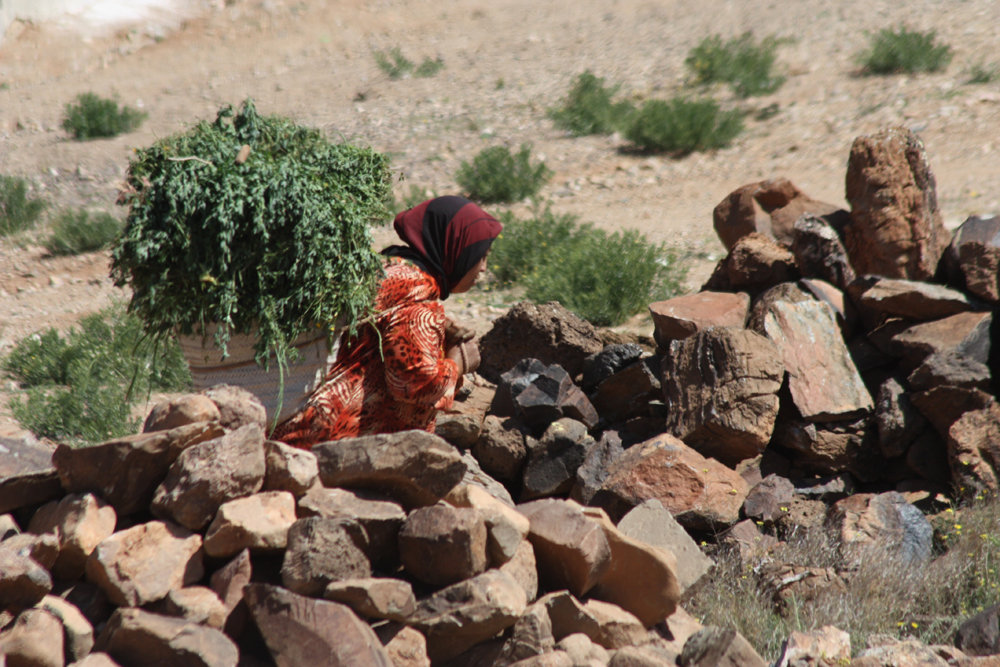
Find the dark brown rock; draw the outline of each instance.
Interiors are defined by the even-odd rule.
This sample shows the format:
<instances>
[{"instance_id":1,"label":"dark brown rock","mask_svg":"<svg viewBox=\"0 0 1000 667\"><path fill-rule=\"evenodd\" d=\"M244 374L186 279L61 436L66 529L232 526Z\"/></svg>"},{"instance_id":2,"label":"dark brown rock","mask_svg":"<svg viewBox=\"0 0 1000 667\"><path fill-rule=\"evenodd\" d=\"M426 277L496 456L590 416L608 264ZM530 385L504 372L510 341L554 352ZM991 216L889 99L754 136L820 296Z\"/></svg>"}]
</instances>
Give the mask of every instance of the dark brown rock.
<instances>
[{"instance_id":1,"label":"dark brown rock","mask_svg":"<svg viewBox=\"0 0 1000 667\"><path fill-rule=\"evenodd\" d=\"M249 424L216 439L196 444L184 450L170 468L164 480L156 490L151 508L157 516L171 519L192 530L201 530L213 519L220 505L228 501L253 494L262 488L265 473L264 438L263 430L255 424Z\"/></svg>"},{"instance_id":2,"label":"dark brown rock","mask_svg":"<svg viewBox=\"0 0 1000 667\"><path fill-rule=\"evenodd\" d=\"M32 436L27 435L18 438L0 437L0 514L46 501L58 497L61 492L59 477L53 462L53 450L51 446L42 443Z\"/></svg>"},{"instance_id":3,"label":"dark brown rock","mask_svg":"<svg viewBox=\"0 0 1000 667\"><path fill-rule=\"evenodd\" d=\"M568 494L574 483L577 471L585 459L589 450L597 445L589 435L586 426L577 420L563 417L550 424L537 442L533 442L524 470L521 500L525 501L537 498Z\"/></svg>"},{"instance_id":4,"label":"dark brown rock","mask_svg":"<svg viewBox=\"0 0 1000 667\"><path fill-rule=\"evenodd\" d=\"M938 320L908 326L891 337L887 351L900 359L899 365L903 372L910 372L923 362L931 354L939 352L956 354L985 364L989 362L990 342L990 331L992 324L992 314L988 312L965 312Z\"/></svg>"},{"instance_id":5,"label":"dark brown rock","mask_svg":"<svg viewBox=\"0 0 1000 667\"><path fill-rule=\"evenodd\" d=\"M367 539L367 554L373 564L389 566L398 559L397 539L399 530L407 514L400 505L381 496L362 491L355 491L317 486L313 488L298 501L298 515L303 518L312 516L337 517L359 523L364 529Z\"/></svg>"},{"instance_id":6,"label":"dark brown rock","mask_svg":"<svg viewBox=\"0 0 1000 667\"><path fill-rule=\"evenodd\" d=\"M744 329L718 328L703 331L689 338L673 342L663 358L663 389L668 411L667 430L702 453L732 465L761 453L770 440L779 406L778 392L784 375L777 348L764 336Z\"/></svg>"},{"instance_id":7,"label":"dark brown rock","mask_svg":"<svg viewBox=\"0 0 1000 667\"><path fill-rule=\"evenodd\" d=\"M299 595L279 587L263 584L252 584L247 587L245 597L252 616L275 662L278 667L296 667L304 665L356 665L360 667L392 667L392 663L384 648L371 628L354 614L346 605Z\"/></svg>"},{"instance_id":8,"label":"dark brown rock","mask_svg":"<svg viewBox=\"0 0 1000 667\"><path fill-rule=\"evenodd\" d=\"M288 544L281 569L282 584L294 593L310 596L321 596L329 582L348 579L369 578L372 573L371 564L366 554L367 546L367 537L361 525L352 519L341 517L311 517L300 519L293 524L288 533Z\"/></svg>"},{"instance_id":9,"label":"dark brown rock","mask_svg":"<svg viewBox=\"0 0 1000 667\"><path fill-rule=\"evenodd\" d=\"M916 280L925 280L933 276L948 240L936 199L936 185L922 141L909 130L901 127L891 127L870 135L856 138L850 152L846 177L846 196L851 208L851 221L845 231L845 243L857 273Z\"/></svg>"},{"instance_id":10,"label":"dark brown rock","mask_svg":"<svg viewBox=\"0 0 1000 667\"><path fill-rule=\"evenodd\" d=\"M218 406L209 397L199 394L188 394L160 402L153 406L143 425L143 432L167 430L199 422L217 422L222 418Z\"/></svg>"},{"instance_id":11,"label":"dark brown rock","mask_svg":"<svg viewBox=\"0 0 1000 667\"><path fill-rule=\"evenodd\" d=\"M799 415L809 422L836 421L857 418L873 410L873 402L842 338L832 309L821 301L797 297L787 298L776 290L770 298L766 294L754 308L751 327L774 343L781 358L781 364L788 374L788 388Z\"/></svg>"},{"instance_id":12,"label":"dark brown rock","mask_svg":"<svg viewBox=\"0 0 1000 667\"><path fill-rule=\"evenodd\" d=\"M589 356L585 359L579 385L589 393L601 382L640 359L643 355L643 349L637 343L612 343L607 345L599 352Z\"/></svg>"},{"instance_id":13,"label":"dark brown rock","mask_svg":"<svg viewBox=\"0 0 1000 667\"><path fill-rule=\"evenodd\" d=\"M592 504L604 508L614 520L619 519L632 508L650 499L657 499L671 512L681 525L691 529L708 530L725 527L738 521L740 509L748 491L748 486L740 475L713 459L706 458L673 436L665 434L646 442L632 446L614 465L601 490L593 497Z\"/></svg>"},{"instance_id":14,"label":"dark brown rock","mask_svg":"<svg viewBox=\"0 0 1000 667\"><path fill-rule=\"evenodd\" d=\"M417 612L409 619L409 624L421 631L427 638L428 655L434 663L454 658L473 646L491 637L514 624L525 610L527 604L522 588L508 575L498 570L491 569L475 577L452 585L419 602Z\"/></svg>"},{"instance_id":15,"label":"dark brown rock","mask_svg":"<svg viewBox=\"0 0 1000 667\"><path fill-rule=\"evenodd\" d=\"M220 413L219 421L223 427L230 431L235 430L247 425L255 425L266 432L268 428L266 410L258 398L250 392L242 388L228 385L217 385L199 392L215 403Z\"/></svg>"},{"instance_id":16,"label":"dark brown rock","mask_svg":"<svg viewBox=\"0 0 1000 667\"><path fill-rule=\"evenodd\" d=\"M922 281L886 278L877 276L864 276L854 281L848 288L848 293L864 318L870 322L878 322L893 317L899 317L915 321L926 321L939 319L960 313L978 309L976 305L962 292L938 284Z\"/></svg>"},{"instance_id":17,"label":"dark brown rock","mask_svg":"<svg viewBox=\"0 0 1000 667\"><path fill-rule=\"evenodd\" d=\"M219 630L180 619L161 615L135 608L121 608L114 613L95 643L95 650L107 653L118 662L124 665L141 664L181 664L194 666L217 667L236 666L239 659L238 647Z\"/></svg>"},{"instance_id":18,"label":"dark brown rock","mask_svg":"<svg viewBox=\"0 0 1000 667\"><path fill-rule=\"evenodd\" d=\"M324 592L325 599L345 604L364 618L393 620L403 622L416 611L416 601L411 585L407 582L399 579L383 578L368 578L337 581L329 583Z\"/></svg>"},{"instance_id":19,"label":"dark brown rock","mask_svg":"<svg viewBox=\"0 0 1000 667\"><path fill-rule=\"evenodd\" d=\"M486 540L487 532L483 516L475 509L453 507L442 502L434 506L417 509L410 513L399 532L399 549L400 559L405 570L419 580L435 586L447 585L476 576L487 568Z\"/></svg>"},{"instance_id":20,"label":"dark brown rock","mask_svg":"<svg viewBox=\"0 0 1000 667\"><path fill-rule=\"evenodd\" d=\"M955 646L968 655L977 656L995 655L1000 654L1000 605L993 605L966 620L959 628L955 637Z\"/></svg>"},{"instance_id":21,"label":"dark brown rock","mask_svg":"<svg viewBox=\"0 0 1000 667\"><path fill-rule=\"evenodd\" d=\"M665 347L673 340L686 338L706 328L720 326L742 328L745 324L750 304L750 297L747 293L701 291L693 294L679 296L668 300L656 302L649 305L654 327L654 337L660 347Z\"/></svg>"},{"instance_id":22,"label":"dark brown rock","mask_svg":"<svg viewBox=\"0 0 1000 667\"><path fill-rule=\"evenodd\" d=\"M674 555L676 563L675 573L682 594L706 574L713 565L713 561L700 550L697 544L659 500L654 499L641 503L623 516L616 526L626 536L666 550Z\"/></svg>"},{"instance_id":23,"label":"dark brown rock","mask_svg":"<svg viewBox=\"0 0 1000 667\"><path fill-rule=\"evenodd\" d=\"M794 255L787 249L768 237L758 233L753 233L740 239L732 248L726 258L720 261L712 275L701 290L716 291L745 291L753 295L781 283L797 280L800 275L795 263Z\"/></svg>"},{"instance_id":24,"label":"dark brown rock","mask_svg":"<svg viewBox=\"0 0 1000 667\"><path fill-rule=\"evenodd\" d=\"M0 548L0 610L18 610L33 606L52 590L53 583L50 574L36 561L26 554L21 554L9 548Z\"/></svg>"},{"instance_id":25,"label":"dark brown rock","mask_svg":"<svg viewBox=\"0 0 1000 667\"><path fill-rule=\"evenodd\" d=\"M690 637L685 644L682 652L676 663L682 667L712 667L722 665L729 665L745 667L765 667L768 663L759 655L748 641L734 629L707 626Z\"/></svg>"},{"instance_id":26,"label":"dark brown rock","mask_svg":"<svg viewBox=\"0 0 1000 667\"><path fill-rule=\"evenodd\" d=\"M943 254L941 264L942 272L949 283L957 288L965 290L986 302L995 305L1000 302L1000 216L985 217L971 216L962 223L953 233L951 243Z\"/></svg>"},{"instance_id":27,"label":"dark brown rock","mask_svg":"<svg viewBox=\"0 0 1000 667\"><path fill-rule=\"evenodd\" d=\"M992 401L984 409L966 411L949 427L946 440L948 461L951 472L951 482L961 495L967 498L971 498L984 491L992 495L1000 489L1000 405Z\"/></svg>"},{"instance_id":28,"label":"dark brown rock","mask_svg":"<svg viewBox=\"0 0 1000 667\"><path fill-rule=\"evenodd\" d=\"M375 490L383 492L411 507L431 505L441 499L463 479L466 469L459 451L441 438L425 431L412 430L395 433L364 436L319 444L312 448L319 462L320 479L325 486Z\"/></svg>"},{"instance_id":29,"label":"dark brown rock","mask_svg":"<svg viewBox=\"0 0 1000 667\"><path fill-rule=\"evenodd\" d=\"M814 214L804 214L794 222L791 247L798 267L803 277L820 279L842 290L855 279L855 274L846 250L836 229L826 220Z\"/></svg>"},{"instance_id":30,"label":"dark brown rock","mask_svg":"<svg viewBox=\"0 0 1000 667\"><path fill-rule=\"evenodd\" d=\"M493 327L481 339L480 348L483 361L477 372L492 382L498 383L501 375L524 358L531 357L536 358L546 364L559 363L573 378L582 371L584 361L587 357L600 351L603 346L594 327L557 303L535 304L528 302L519 302L493 323Z\"/></svg>"},{"instance_id":31,"label":"dark brown rock","mask_svg":"<svg viewBox=\"0 0 1000 667\"><path fill-rule=\"evenodd\" d=\"M53 454L52 459L63 487L69 493L93 491L113 506L121 517L148 508L156 486L162 481L171 465L185 448L222 436L224 431L217 423L199 422L174 429L130 436L83 448L59 445Z\"/></svg>"},{"instance_id":32,"label":"dark brown rock","mask_svg":"<svg viewBox=\"0 0 1000 667\"><path fill-rule=\"evenodd\" d=\"M747 518L772 523L778 520L787 511L796 490L790 480L772 473L750 489L743 506L743 513Z\"/></svg>"},{"instance_id":33,"label":"dark brown rock","mask_svg":"<svg viewBox=\"0 0 1000 667\"><path fill-rule=\"evenodd\" d=\"M4 664L14 667L22 665L29 667L61 667L64 663L64 641L62 625L56 616L42 609L29 609L19 614L12 626L0 633L0 656L4 656Z\"/></svg>"},{"instance_id":34,"label":"dark brown rock","mask_svg":"<svg viewBox=\"0 0 1000 667\"><path fill-rule=\"evenodd\" d=\"M650 356L625 367L599 383L590 396L591 402L602 419L612 423L622 421L632 417L649 415L649 401L659 400L662 395L662 389L660 379L660 362L658 358Z\"/></svg>"},{"instance_id":35,"label":"dark brown rock","mask_svg":"<svg viewBox=\"0 0 1000 667\"><path fill-rule=\"evenodd\" d=\"M266 472L263 487L264 491L287 491L291 493L297 498L302 496L314 485L318 478L318 464L314 454L285 444L277 441L269 440L264 442Z\"/></svg>"},{"instance_id":36,"label":"dark brown rock","mask_svg":"<svg viewBox=\"0 0 1000 667\"><path fill-rule=\"evenodd\" d=\"M520 477L523 466L528 454L528 448L525 440L526 436L520 425L512 418L504 418L494 415L487 415L484 420L482 431L479 438L472 448L472 452L485 472L502 481L510 482Z\"/></svg>"},{"instance_id":37,"label":"dark brown rock","mask_svg":"<svg viewBox=\"0 0 1000 667\"><path fill-rule=\"evenodd\" d=\"M599 417L595 409L581 389L574 384L570 375L559 364L547 365L535 358L528 357L521 360L512 368L501 376L490 412L503 417L515 417L535 434L540 434L553 422L563 417L569 417L582 422L590 429L596 424Z\"/></svg>"},{"instance_id":38,"label":"dark brown rock","mask_svg":"<svg viewBox=\"0 0 1000 667\"><path fill-rule=\"evenodd\" d=\"M931 555L933 529L929 522L920 510L908 502L897 491L878 494L856 494L835 503L828 512L826 524L839 539L842 550L851 555L858 554L863 557L876 553L889 558L898 558L901 562L914 565L927 562Z\"/></svg>"},{"instance_id":39,"label":"dark brown rock","mask_svg":"<svg viewBox=\"0 0 1000 667\"><path fill-rule=\"evenodd\" d=\"M581 597L596 585L610 565L611 552L606 535L600 524L587 517L581 506L572 501L552 499L542 499L518 505L518 510L530 520L529 540L534 548L538 569L543 583L548 590L565 588Z\"/></svg>"},{"instance_id":40,"label":"dark brown rock","mask_svg":"<svg viewBox=\"0 0 1000 667\"><path fill-rule=\"evenodd\" d=\"M553 636L558 641L572 634L581 633L588 637L594 642L608 649L615 649L647 643L650 639L644 626L635 616L614 604L597 600L592 600L582 603L568 591L558 591L547 595L539 600L539 604L543 604L548 612L552 627Z\"/></svg>"},{"instance_id":41,"label":"dark brown rock","mask_svg":"<svg viewBox=\"0 0 1000 667\"><path fill-rule=\"evenodd\" d=\"M112 602L120 606L139 606L160 600L173 589L199 581L204 573L201 536L177 525L161 521L151 521L116 532L97 546L86 563L86 577L99 586Z\"/></svg>"},{"instance_id":42,"label":"dark brown rock","mask_svg":"<svg viewBox=\"0 0 1000 667\"><path fill-rule=\"evenodd\" d=\"M86 561L98 544L114 532L118 517L113 508L92 494L83 494L70 494L43 506L34 513L28 527L29 531L35 534L52 533L59 539L59 555L53 566L53 573L60 578L70 580L80 577L83 573Z\"/></svg>"}]
</instances>

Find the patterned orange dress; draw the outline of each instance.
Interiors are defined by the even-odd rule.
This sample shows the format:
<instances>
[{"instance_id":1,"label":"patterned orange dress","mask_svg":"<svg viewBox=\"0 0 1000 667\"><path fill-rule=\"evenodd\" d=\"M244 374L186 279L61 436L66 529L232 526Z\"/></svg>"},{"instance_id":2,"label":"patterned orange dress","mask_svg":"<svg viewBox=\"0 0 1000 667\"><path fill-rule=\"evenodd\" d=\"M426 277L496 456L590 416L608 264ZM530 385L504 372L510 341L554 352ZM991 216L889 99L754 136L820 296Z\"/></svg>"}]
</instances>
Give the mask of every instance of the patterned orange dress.
<instances>
[{"instance_id":1,"label":"patterned orange dress","mask_svg":"<svg viewBox=\"0 0 1000 667\"><path fill-rule=\"evenodd\" d=\"M399 258L388 258L386 272L375 301L376 324L363 324L354 338L343 340L337 360L324 382L303 409L277 427L271 437L300 448L309 448L317 443L347 437L412 429L433 430L437 411L451 407L460 374L456 363L445 357L445 314L437 281L418 267Z\"/></svg>"}]
</instances>

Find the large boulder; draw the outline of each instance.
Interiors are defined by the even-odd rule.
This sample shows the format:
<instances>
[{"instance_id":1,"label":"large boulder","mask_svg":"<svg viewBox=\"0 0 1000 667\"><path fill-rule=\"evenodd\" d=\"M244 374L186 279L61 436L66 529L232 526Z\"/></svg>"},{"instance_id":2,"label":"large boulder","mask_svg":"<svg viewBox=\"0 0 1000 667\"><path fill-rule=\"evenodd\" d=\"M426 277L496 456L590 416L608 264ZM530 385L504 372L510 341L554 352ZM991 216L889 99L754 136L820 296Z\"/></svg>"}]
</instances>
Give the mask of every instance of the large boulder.
<instances>
[{"instance_id":1,"label":"large boulder","mask_svg":"<svg viewBox=\"0 0 1000 667\"><path fill-rule=\"evenodd\" d=\"M558 363L573 377L582 372L585 360L591 355L601 351L603 346L595 328L590 324L557 303L537 304L523 301L510 308L508 312L495 321L492 328L480 340L482 362L477 372L492 382L499 382L500 376L524 358L533 357L547 364Z\"/></svg>"},{"instance_id":2,"label":"large boulder","mask_svg":"<svg viewBox=\"0 0 1000 667\"><path fill-rule=\"evenodd\" d=\"M936 184L923 143L914 133L904 127L892 127L855 139L850 152L846 177L846 197L851 207L851 220L845 231L845 239L852 263L858 274L874 274L894 278L924 280L934 276L940 258L948 242L936 196Z\"/></svg>"}]
</instances>

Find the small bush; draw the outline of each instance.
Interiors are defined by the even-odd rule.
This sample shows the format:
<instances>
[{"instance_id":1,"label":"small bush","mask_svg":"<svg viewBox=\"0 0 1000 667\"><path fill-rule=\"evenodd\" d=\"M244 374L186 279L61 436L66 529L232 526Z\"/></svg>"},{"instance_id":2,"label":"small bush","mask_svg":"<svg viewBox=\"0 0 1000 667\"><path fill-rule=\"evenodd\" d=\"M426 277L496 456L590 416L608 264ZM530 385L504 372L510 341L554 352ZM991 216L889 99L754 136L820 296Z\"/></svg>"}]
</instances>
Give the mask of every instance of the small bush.
<instances>
[{"instance_id":1,"label":"small bush","mask_svg":"<svg viewBox=\"0 0 1000 667\"><path fill-rule=\"evenodd\" d=\"M949 46L936 43L936 34L933 30L925 32L912 31L902 25L899 29L883 29L870 37L869 48L858 55L858 60L865 74L880 75L899 73L934 72L944 69L951 62L952 50Z\"/></svg>"},{"instance_id":2,"label":"small bush","mask_svg":"<svg viewBox=\"0 0 1000 667\"><path fill-rule=\"evenodd\" d=\"M412 74L419 78L425 78L433 76L439 72L444 66L443 60L439 58L435 59L426 58L417 66L404 55L398 47L393 47L388 53L381 51L375 51L374 55L378 68L392 79L400 79Z\"/></svg>"},{"instance_id":3,"label":"small bush","mask_svg":"<svg viewBox=\"0 0 1000 667\"><path fill-rule=\"evenodd\" d=\"M970 68L967 83L972 84L986 84L991 83L1000 79L1000 64L991 64L977 63Z\"/></svg>"},{"instance_id":4,"label":"small bush","mask_svg":"<svg viewBox=\"0 0 1000 667\"><path fill-rule=\"evenodd\" d=\"M28 197L28 185L23 179L6 176L0 176L0 236L8 236L32 228L37 222L46 205L43 199Z\"/></svg>"},{"instance_id":5,"label":"small bush","mask_svg":"<svg viewBox=\"0 0 1000 667\"><path fill-rule=\"evenodd\" d=\"M106 212L91 213L83 209L62 211L53 223L52 233L45 242L46 249L53 255L71 255L95 251L108 247L121 231L123 225L117 218Z\"/></svg>"},{"instance_id":6,"label":"small bush","mask_svg":"<svg viewBox=\"0 0 1000 667\"><path fill-rule=\"evenodd\" d=\"M574 136L581 136L597 134L610 134L616 130L633 108L628 102L613 102L618 86L606 87L602 78L597 77L588 70L579 76L563 104L560 108L550 110L549 115L558 127L569 132Z\"/></svg>"},{"instance_id":7,"label":"small bush","mask_svg":"<svg viewBox=\"0 0 1000 667\"><path fill-rule=\"evenodd\" d=\"M841 546L817 535L790 540L766 560L806 567L831 567L845 579L846 585L842 590L832 589L809 600L791 600L784 606L777 604L763 574L766 564L742 562L736 552L726 551L715 554L715 571L689 592L683 606L704 624L733 627L744 635L764 658L776 659L790 631L806 631L830 624L851 634L851 646L860 651L875 634L916 639L925 644L951 644L961 623L995 603L1000 586L1000 540L997 536L1000 505L995 498L962 508L950 509L930 521L935 529L937 552L929 563L909 564L887 555L883 547L845 553Z\"/></svg>"},{"instance_id":8,"label":"small bush","mask_svg":"<svg viewBox=\"0 0 1000 667\"><path fill-rule=\"evenodd\" d=\"M703 84L728 83L737 95L743 98L775 92L784 82L786 77L774 73L777 48L785 41L772 36L767 37L757 43L751 33L747 32L738 37L725 41L718 35L706 37L691 51L685 60L685 64L693 74L695 82Z\"/></svg>"},{"instance_id":9,"label":"small bush","mask_svg":"<svg viewBox=\"0 0 1000 667\"><path fill-rule=\"evenodd\" d=\"M75 103L67 104L62 127L77 140L112 137L129 132L137 128L147 116L146 113L124 106L120 107L115 100L101 98L94 93L88 92L78 96Z\"/></svg>"},{"instance_id":10,"label":"small bush","mask_svg":"<svg viewBox=\"0 0 1000 667\"><path fill-rule=\"evenodd\" d=\"M608 234L588 224L580 224L572 215L556 215L547 209L526 220L520 221L508 214L503 217L504 231L494 243L489 260L490 269L501 284L523 283L527 299L538 302L557 301L595 325L606 326L619 324L654 301L676 295L686 274L675 253L660 245L652 244L634 229Z\"/></svg>"},{"instance_id":11,"label":"small bush","mask_svg":"<svg viewBox=\"0 0 1000 667\"><path fill-rule=\"evenodd\" d=\"M538 193L554 173L542 162L531 164L529 145L523 145L515 155L505 146L496 146L485 149L476 155L471 164L463 161L455 177L457 183L471 199L486 203L516 202Z\"/></svg>"},{"instance_id":12,"label":"small bush","mask_svg":"<svg viewBox=\"0 0 1000 667\"><path fill-rule=\"evenodd\" d=\"M691 100L683 98L674 98L668 101L650 100L644 103L631 117L625 132L626 138L642 149L667 152L683 155L696 151L715 149L726 146L743 131L742 113L736 110L725 111L712 99Z\"/></svg>"},{"instance_id":13,"label":"small bush","mask_svg":"<svg viewBox=\"0 0 1000 667\"><path fill-rule=\"evenodd\" d=\"M11 400L12 413L23 426L37 435L75 444L90 443L135 432L138 425L129 415L135 400L150 391L178 391L190 387L190 378L184 358L172 340L158 349L143 335L141 322L135 316L127 314L123 306L116 305L100 313L84 317L76 328L64 336L51 328L20 341L2 361L2 368L13 376L26 391L25 397Z\"/></svg>"}]
</instances>

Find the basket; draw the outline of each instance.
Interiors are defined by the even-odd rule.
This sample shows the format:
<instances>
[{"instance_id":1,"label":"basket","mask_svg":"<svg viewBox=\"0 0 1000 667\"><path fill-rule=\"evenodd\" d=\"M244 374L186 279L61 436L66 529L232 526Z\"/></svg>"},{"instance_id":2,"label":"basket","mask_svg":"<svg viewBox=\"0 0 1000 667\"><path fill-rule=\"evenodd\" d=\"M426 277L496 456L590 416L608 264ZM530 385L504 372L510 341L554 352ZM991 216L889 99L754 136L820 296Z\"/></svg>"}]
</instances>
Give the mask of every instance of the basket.
<instances>
[{"instance_id":1,"label":"basket","mask_svg":"<svg viewBox=\"0 0 1000 667\"><path fill-rule=\"evenodd\" d=\"M224 358L214 342L215 326L210 324L204 335L177 335L178 344L188 364L195 390L200 391L219 384L226 384L248 390L260 400L267 412L268 423L274 425L280 423L300 410L313 392L323 381L336 358L340 343L340 335L327 336L322 329L304 334L294 341L293 346L298 351L298 360L289 363L282 373L272 357L267 371L254 360L257 338L251 334L233 334L228 343L228 355Z\"/></svg>"}]
</instances>

